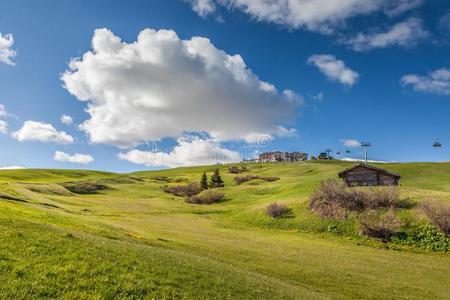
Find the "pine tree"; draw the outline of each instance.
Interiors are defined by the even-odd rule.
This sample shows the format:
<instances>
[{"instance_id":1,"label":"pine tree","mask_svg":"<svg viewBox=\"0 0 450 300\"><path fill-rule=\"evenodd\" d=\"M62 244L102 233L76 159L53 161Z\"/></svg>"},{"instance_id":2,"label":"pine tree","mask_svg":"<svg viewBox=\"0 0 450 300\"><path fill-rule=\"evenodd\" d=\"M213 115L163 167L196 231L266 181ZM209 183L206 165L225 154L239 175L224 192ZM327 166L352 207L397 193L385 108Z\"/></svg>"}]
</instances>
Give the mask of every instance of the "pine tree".
<instances>
[{"instance_id":1,"label":"pine tree","mask_svg":"<svg viewBox=\"0 0 450 300\"><path fill-rule=\"evenodd\" d=\"M224 187L224 183L222 179L221 180L220 172L219 168L216 168L213 175L211 176L210 181L210 186L211 188Z\"/></svg>"},{"instance_id":2,"label":"pine tree","mask_svg":"<svg viewBox=\"0 0 450 300\"><path fill-rule=\"evenodd\" d=\"M208 184L208 179L206 173L203 173L202 177L201 178L200 184L203 190L204 190L208 189L209 185Z\"/></svg>"}]
</instances>

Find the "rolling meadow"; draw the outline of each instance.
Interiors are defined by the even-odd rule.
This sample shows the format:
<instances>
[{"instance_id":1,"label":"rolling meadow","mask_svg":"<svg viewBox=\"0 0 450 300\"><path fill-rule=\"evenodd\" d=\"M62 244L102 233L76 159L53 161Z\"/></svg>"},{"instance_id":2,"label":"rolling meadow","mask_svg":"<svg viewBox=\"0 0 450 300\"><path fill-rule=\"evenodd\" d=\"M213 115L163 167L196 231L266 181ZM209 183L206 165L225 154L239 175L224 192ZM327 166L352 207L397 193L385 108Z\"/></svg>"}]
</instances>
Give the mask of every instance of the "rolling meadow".
<instances>
[{"instance_id":1,"label":"rolling meadow","mask_svg":"<svg viewBox=\"0 0 450 300\"><path fill-rule=\"evenodd\" d=\"M427 199L450 203L450 163L427 163L385 164L381 166L402 175L399 196L412 204L408 207L396 209L395 213L402 221L402 228L407 235L421 228L431 228L425 237L412 240L407 238L386 242L362 235L356 212L341 220L322 218L309 210L310 195L327 179L337 179L338 172L350 167L351 163L330 161L289 164L246 164L246 173L261 176L278 177L276 181L268 182L257 178L237 185L226 164L219 167L225 184L220 190L226 196L221 201L208 205L186 203L185 198L163 192L164 187L199 181L203 172L211 176L215 166L182 168L121 174L102 172L70 170L0 170L0 298L28 299L34 298L105 299L120 298L255 299L450 299L450 257L448 253L448 242L416 207ZM273 202L282 203L292 210L288 218L273 218L266 215L266 206Z\"/></svg>"}]
</instances>

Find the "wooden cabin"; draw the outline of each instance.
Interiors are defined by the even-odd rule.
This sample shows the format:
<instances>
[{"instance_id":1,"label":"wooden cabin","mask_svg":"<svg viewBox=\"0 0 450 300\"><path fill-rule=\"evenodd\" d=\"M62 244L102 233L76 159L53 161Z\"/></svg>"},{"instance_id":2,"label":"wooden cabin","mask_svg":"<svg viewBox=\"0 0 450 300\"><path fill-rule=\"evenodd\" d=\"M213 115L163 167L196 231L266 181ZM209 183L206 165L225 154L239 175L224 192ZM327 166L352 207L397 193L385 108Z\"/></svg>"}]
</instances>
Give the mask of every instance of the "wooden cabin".
<instances>
[{"instance_id":1,"label":"wooden cabin","mask_svg":"<svg viewBox=\"0 0 450 300\"><path fill-rule=\"evenodd\" d=\"M361 163L354 166L339 173L339 178L342 178L348 186L394 186L398 185L400 180L401 176L393 173L384 169L366 164Z\"/></svg>"}]
</instances>

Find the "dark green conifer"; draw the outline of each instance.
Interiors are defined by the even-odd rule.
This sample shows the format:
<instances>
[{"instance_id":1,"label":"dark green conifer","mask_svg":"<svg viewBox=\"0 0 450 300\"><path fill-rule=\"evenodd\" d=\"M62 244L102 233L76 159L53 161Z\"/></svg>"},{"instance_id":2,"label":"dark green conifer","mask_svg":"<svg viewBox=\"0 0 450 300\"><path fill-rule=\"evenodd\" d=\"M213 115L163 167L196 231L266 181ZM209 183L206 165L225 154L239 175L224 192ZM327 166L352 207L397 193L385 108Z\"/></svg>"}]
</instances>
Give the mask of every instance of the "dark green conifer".
<instances>
[{"instance_id":1,"label":"dark green conifer","mask_svg":"<svg viewBox=\"0 0 450 300\"><path fill-rule=\"evenodd\" d=\"M221 180L220 172L219 168L216 168L213 175L211 176L210 181L210 185L209 185L211 188L224 187L224 183L222 179Z\"/></svg>"},{"instance_id":2,"label":"dark green conifer","mask_svg":"<svg viewBox=\"0 0 450 300\"><path fill-rule=\"evenodd\" d=\"M202 190L204 190L208 189L209 185L208 184L208 179L206 174L205 171L202 175L200 183Z\"/></svg>"}]
</instances>

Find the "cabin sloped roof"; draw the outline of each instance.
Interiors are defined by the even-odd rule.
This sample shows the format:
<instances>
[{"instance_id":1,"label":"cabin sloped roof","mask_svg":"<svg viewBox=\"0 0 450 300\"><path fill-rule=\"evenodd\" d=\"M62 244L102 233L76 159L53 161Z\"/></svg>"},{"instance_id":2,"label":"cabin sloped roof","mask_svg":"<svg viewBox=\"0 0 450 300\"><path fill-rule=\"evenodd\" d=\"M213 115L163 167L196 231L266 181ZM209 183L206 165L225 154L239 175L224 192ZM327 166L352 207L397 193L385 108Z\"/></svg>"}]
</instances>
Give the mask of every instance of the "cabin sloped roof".
<instances>
[{"instance_id":1,"label":"cabin sloped roof","mask_svg":"<svg viewBox=\"0 0 450 300\"><path fill-rule=\"evenodd\" d=\"M344 177L346 173L353 171L355 169L362 167L368 169L377 171L394 177L401 178L401 176L395 173L389 171L385 169L362 163L358 163L360 164L354 165L354 166L342 171L338 174L340 178Z\"/></svg>"}]
</instances>

